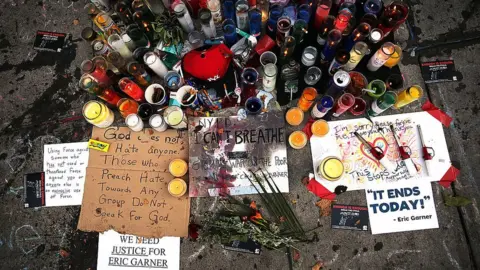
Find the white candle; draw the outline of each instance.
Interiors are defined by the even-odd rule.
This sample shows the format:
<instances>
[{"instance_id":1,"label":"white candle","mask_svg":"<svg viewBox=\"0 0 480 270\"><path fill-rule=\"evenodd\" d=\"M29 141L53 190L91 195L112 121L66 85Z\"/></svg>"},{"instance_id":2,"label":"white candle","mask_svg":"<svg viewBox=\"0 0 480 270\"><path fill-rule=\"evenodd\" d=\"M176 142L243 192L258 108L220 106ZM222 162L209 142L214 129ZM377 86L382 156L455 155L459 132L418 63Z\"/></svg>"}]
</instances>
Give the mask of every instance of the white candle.
<instances>
[{"instance_id":1,"label":"white candle","mask_svg":"<svg viewBox=\"0 0 480 270\"><path fill-rule=\"evenodd\" d=\"M129 49L130 51L134 51L136 48L135 49L135 44L128 34L124 33L123 35L122 33L122 39L126 45Z\"/></svg>"},{"instance_id":2,"label":"white candle","mask_svg":"<svg viewBox=\"0 0 480 270\"><path fill-rule=\"evenodd\" d=\"M302 56L301 61L304 65L308 67L314 65L317 55L317 51L315 47L310 46L305 48L303 53Z\"/></svg>"},{"instance_id":3,"label":"white candle","mask_svg":"<svg viewBox=\"0 0 480 270\"><path fill-rule=\"evenodd\" d=\"M270 92L274 90L275 89L277 74L277 68L274 64L270 63L264 66L264 75L262 81L264 90Z\"/></svg>"},{"instance_id":4,"label":"white candle","mask_svg":"<svg viewBox=\"0 0 480 270\"><path fill-rule=\"evenodd\" d=\"M113 34L108 38L108 42L111 47L116 51L119 52L122 57L126 60L128 60L133 59L133 55L121 37L117 34Z\"/></svg>"},{"instance_id":5,"label":"white candle","mask_svg":"<svg viewBox=\"0 0 480 270\"><path fill-rule=\"evenodd\" d=\"M174 8L173 9L182 28L188 33L192 32L194 29L194 25L191 17L184 3L180 2L181 3L176 4Z\"/></svg>"},{"instance_id":6,"label":"white candle","mask_svg":"<svg viewBox=\"0 0 480 270\"><path fill-rule=\"evenodd\" d=\"M155 114L150 117L149 122L150 126L154 129L159 132L164 132L166 129L167 131L168 126L166 122L161 115L157 114Z\"/></svg>"},{"instance_id":7,"label":"white candle","mask_svg":"<svg viewBox=\"0 0 480 270\"><path fill-rule=\"evenodd\" d=\"M147 52L144 56L144 60L145 64L147 64L156 74L162 78L164 78L168 71L168 70L159 57L153 52Z\"/></svg>"},{"instance_id":8,"label":"white candle","mask_svg":"<svg viewBox=\"0 0 480 270\"><path fill-rule=\"evenodd\" d=\"M126 117L125 121L126 125L132 130L136 132L141 131L142 131L144 126L143 122L140 117L136 114L130 114Z\"/></svg>"}]
</instances>

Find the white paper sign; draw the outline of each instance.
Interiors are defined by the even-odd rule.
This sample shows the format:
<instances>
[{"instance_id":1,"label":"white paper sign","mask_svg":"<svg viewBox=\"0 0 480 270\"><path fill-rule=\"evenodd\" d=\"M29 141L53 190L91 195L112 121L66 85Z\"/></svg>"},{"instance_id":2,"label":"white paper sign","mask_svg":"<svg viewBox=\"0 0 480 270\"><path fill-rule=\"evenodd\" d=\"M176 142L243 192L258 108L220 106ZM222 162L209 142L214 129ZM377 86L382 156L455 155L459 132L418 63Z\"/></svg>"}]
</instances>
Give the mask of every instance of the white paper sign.
<instances>
[{"instance_id":1,"label":"white paper sign","mask_svg":"<svg viewBox=\"0 0 480 270\"><path fill-rule=\"evenodd\" d=\"M132 235L120 234L112 230L99 234L98 256L97 269L114 269L118 270L133 269L167 269L174 270L179 269L180 257L180 237L147 238L139 237Z\"/></svg>"},{"instance_id":2,"label":"white paper sign","mask_svg":"<svg viewBox=\"0 0 480 270\"><path fill-rule=\"evenodd\" d=\"M405 180L394 183L375 184L366 188L366 196L371 230L373 234L377 234L406 231L438 228L438 221L432 191L431 183L427 181Z\"/></svg>"},{"instance_id":3,"label":"white paper sign","mask_svg":"<svg viewBox=\"0 0 480 270\"><path fill-rule=\"evenodd\" d=\"M45 206L58 206L81 205L83 196L85 177L89 154L88 147L88 142L80 142L78 143L54 144L44 146L44 161L45 183Z\"/></svg>"},{"instance_id":4,"label":"white paper sign","mask_svg":"<svg viewBox=\"0 0 480 270\"><path fill-rule=\"evenodd\" d=\"M329 122L329 133L323 137L312 136L310 141L315 177L317 181L333 192L337 186L342 185L347 186L349 191L363 189L368 185L395 182L411 178L418 178L416 180L439 181L450 168L451 163L442 125L439 121L426 112L404 114L374 117L375 127L365 118ZM329 181L323 178L318 172L318 168L323 159L330 156L338 157L344 163L345 173L338 181ZM381 149L385 154L386 158L397 167L395 172L388 172L369 152L354 135L355 130L370 143ZM411 161L413 166L418 170L418 174L412 177L409 173L405 164L401 159L397 145L389 126L393 125L396 133L400 138L400 143L411 151ZM435 153L427 172L425 162L422 156L421 143L417 125L421 126L426 146L432 147ZM381 133L377 130L379 125L385 132Z\"/></svg>"}]
</instances>

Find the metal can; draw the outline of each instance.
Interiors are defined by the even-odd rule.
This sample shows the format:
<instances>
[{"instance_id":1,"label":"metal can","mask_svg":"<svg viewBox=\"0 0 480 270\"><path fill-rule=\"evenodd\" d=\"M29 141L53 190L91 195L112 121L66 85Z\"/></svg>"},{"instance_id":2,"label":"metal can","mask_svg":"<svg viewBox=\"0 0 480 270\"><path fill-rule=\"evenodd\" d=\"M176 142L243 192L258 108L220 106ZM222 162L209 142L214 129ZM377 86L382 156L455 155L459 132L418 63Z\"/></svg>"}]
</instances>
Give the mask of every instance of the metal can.
<instances>
[{"instance_id":1,"label":"metal can","mask_svg":"<svg viewBox=\"0 0 480 270\"><path fill-rule=\"evenodd\" d=\"M111 51L109 47L106 44L99 40L95 40L92 42L92 46L95 55L102 55L107 56L110 51Z\"/></svg>"},{"instance_id":2,"label":"metal can","mask_svg":"<svg viewBox=\"0 0 480 270\"><path fill-rule=\"evenodd\" d=\"M319 102L314 106L311 112L311 116L315 119L321 118L324 117L333 106L334 105L334 101L333 97L326 95L327 96L323 96Z\"/></svg>"},{"instance_id":3,"label":"metal can","mask_svg":"<svg viewBox=\"0 0 480 270\"><path fill-rule=\"evenodd\" d=\"M334 75L329 84L329 86L326 92L328 96L329 95L335 98L336 97L347 87L350 82L351 79L347 71L339 70Z\"/></svg>"}]
</instances>

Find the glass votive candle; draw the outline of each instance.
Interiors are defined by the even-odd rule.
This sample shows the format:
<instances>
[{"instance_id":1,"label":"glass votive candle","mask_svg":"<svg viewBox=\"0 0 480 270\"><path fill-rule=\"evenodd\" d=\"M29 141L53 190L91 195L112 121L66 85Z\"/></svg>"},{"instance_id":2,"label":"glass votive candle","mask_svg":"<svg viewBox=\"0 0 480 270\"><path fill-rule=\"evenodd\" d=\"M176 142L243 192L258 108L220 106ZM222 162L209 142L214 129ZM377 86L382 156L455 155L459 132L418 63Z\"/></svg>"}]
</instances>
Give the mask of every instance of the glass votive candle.
<instances>
[{"instance_id":1,"label":"glass votive candle","mask_svg":"<svg viewBox=\"0 0 480 270\"><path fill-rule=\"evenodd\" d=\"M148 103L144 103L140 105L139 105L137 113L139 117L143 120L148 120L154 113L154 109L152 105Z\"/></svg>"},{"instance_id":2,"label":"glass votive candle","mask_svg":"<svg viewBox=\"0 0 480 270\"><path fill-rule=\"evenodd\" d=\"M168 99L168 97L165 90L163 86L157 83L149 85L145 91L145 98L148 103L160 106L166 103Z\"/></svg>"},{"instance_id":3,"label":"glass votive candle","mask_svg":"<svg viewBox=\"0 0 480 270\"><path fill-rule=\"evenodd\" d=\"M324 117L328 112L330 110L331 110L334 104L334 98L330 96L326 95L321 98L319 102L313 106L311 113L312 118L317 119Z\"/></svg>"},{"instance_id":4,"label":"glass votive candle","mask_svg":"<svg viewBox=\"0 0 480 270\"><path fill-rule=\"evenodd\" d=\"M361 115L365 112L366 108L366 104L365 100L359 97L355 97L355 100L353 105L349 110L350 113L355 116Z\"/></svg>"},{"instance_id":5,"label":"glass votive candle","mask_svg":"<svg viewBox=\"0 0 480 270\"><path fill-rule=\"evenodd\" d=\"M356 97L358 97L362 96L364 92L365 91L362 90L366 88L368 84L368 80L366 78L362 73L354 71L350 71L349 74L350 78L350 82L348 86L346 87L345 92L350 93Z\"/></svg>"},{"instance_id":6,"label":"glass votive candle","mask_svg":"<svg viewBox=\"0 0 480 270\"><path fill-rule=\"evenodd\" d=\"M302 64L308 67L309 67L314 65L317 57L317 53L318 53L316 48L312 46L309 46L305 48L302 54L302 56L301 60Z\"/></svg>"},{"instance_id":7,"label":"glass votive candle","mask_svg":"<svg viewBox=\"0 0 480 270\"><path fill-rule=\"evenodd\" d=\"M383 4L382 0L367 0L364 5L364 12L367 14L372 14L377 15L381 10L383 6Z\"/></svg>"},{"instance_id":8,"label":"glass votive candle","mask_svg":"<svg viewBox=\"0 0 480 270\"><path fill-rule=\"evenodd\" d=\"M396 103L395 103L393 108L398 109L411 103L416 100L417 100L423 96L423 89L418 85L414 85L399 93L398 94Z\"/></svg>"},{"instance_id":9,"label":"glass votive candle","mask_svg":"<svg viewBox=\"0 0 480 270\"><path fill-rule=\"evenodd\" d=\"M262 111L263 105L263 103L261 99L256 97L251 97L247 99L245 103L245 107L247 114L252 114L250 115L258 114Z\"/></svg>"},{"instance_id":10,"label":"glass votive candle","mask_svg":"<svg viewBox=\"0 0 480 270\"><path fill-rule=\"evenodd\" d=\"M264 51L260 56L260 62L263 67L264 67L268 64L272 64L276 65L277 61L277 57L273 52L269 51Z\"/></svg>"},{"instance_id":11,"label":"glass votive candle","mask_svg":"<svg viewBox=\"0 0 480 270\"><path fill-rule=\"evenodd\" d=\"M369 49L368 45L364 42L362 41L358 41L360 42L356 42L352 49L350 51L350 55L349 60L345 65L343 68L344 70L349 71L355 69L355 68L360 62L369 50Z\"/></svg>"},{"instance_id":12,"label":"glass votive candle","mask_svg":"<svg viewBox=\"0 0 480 270\"><path fill-rule=\"evenodd\" d=\"M299 20L296 20L294 26L293 25L292 36L295 38L297 45L303 42L305 34L309 33L308 32L307 27L308 29L308 25L306 21L301 19L297 19Z\"/></svg>"},{"instance_id":13,"label":"glass votive candle","mask_svg":"<svg viewBox=\"0 0 480 270\"><path fill-rule=\"evenodd\" d=\"M88 74L95 79L99 86L103 87L107 86L111 84L111 79L107 76L106 71L107 68L106 64L101 65L103 64L96 63L90 60L86 60L81 63L81 69L84 74Z\"/></svg>"},{"instance_id":14,"label":"glass votive candle","mask_svg":"<svg viewBox=\"0 0 480 270\"><path fill-rule=\"evenodd\" d=\"M187 185L185 181L183 179L179 178L175 178L168 183L168 192L174 197L182 197L187 191Z\"/></svg>"},{"instance_id":15,"label":"glass votive candle","mask_svg":"<svg viewBox=\"0 0 480 270\"><path fill-rule=\"evenodd\" d=\"M164 78L168 71L167 67L166 67L162 61L158 56L158 55L153 52L147 52L144 56L144 60L145 64L149 66L149 68L162 78Z\"/></svg>"},{"instance_id":16,"label":"glass votive candle","mask_svg":"<svg viewBox=\"0 0 480 270\"><path fill-rule=\"evenodd\" d=\"M247 98L252 97L256 95L256 84L258 80L259 76L259 75L255 68L248 67L243 70L241 75L242 83L242 100L246 100Z\"/></svg>"},{"instance_id":17,"label":"glass votive candle","mask_svg":"<svg viewBox=\"0 0 480 270\"><path fill-rule=\"evenodd\" d=\"M386 86L387 90L392 91L396 91L404 88L405 86L405 80L402 74L390 74L385 81Z\"/></svg>"},{"instance_id":18,"label":"glass votive candle","mask_svg":"<svg viewBox=\"0 0 480 270\"><path fill-rule=\"evenodd\" d=\"M369 110L367 110L367 114L371 117L377 116L385 111L394 105L397 99L397 95L393 92L389 91L387 91L383 96L373 101Z\"/></svg>"},{"instance_id":19,"label":"glass votive candle","mask_svg":"<svg viewBox=\"0 0 480 270\"><path fill-rule=\"evenodd\" d=\"M245 0L239 0L235 2L236 15L237 27L242 30L248 32L249 24L248 12L249 8L248 2Z\"/></svg>"},{"instance_id":20,"label":"glass votive candle","mask_svg":"<svg viewBox=\"0 0 480 270\"><path fill-rule=\"evenodd\" d=\"M197 31L193 31L188 34L188 40L192 47L192 49L195 49L203 46L205 38L201 32Z\"/></svg>"},{"instance_id":21,"label":"glass votive candle","mask_svg":"<svg viewBox=\"0 0 480 270\"><path fill-rule=\"evenodd\" d=\"M304 79L305 83L308 85L314 85L321 79L322 73L319 67L314 66L309 68L308 68L305 74Z\"/></svg>"},{"instance_id":22,"label":"glass votive candle","mask_svg":"<svg viewBox=\"0 0 480 270\"><path fill-rule=\"evenodd\" d=\"M331 63L328 69L328 72L330 76L332 76L343 67L347 64L350 59L350 53L342 49L340 49L335 53L335 57Z\"/></svg>"},{"instance_id":23,"label":"glass votive candle","mask_svg":"<svg viewBox=\"0 0 480 270\"><path fill-rule=\"evenodd\" d=\"M353 106L355 102L355 98L352 94L346 93L345 92L337 101L337 102L332 110L333 110L333 112L332 116L334 117L338 117Z\"/></svg>"},{"instance_id":24,"label":"glass votive candle","mask_svg":"<svg viewBox=\"0 0 480 270\"><path fill-rule=\"evenodd\" d=\"M265 91L270 92L274 90L275 88L277 75L278 71L276 65L271 63L266 65L263 68L263 77L262 81L263 87Z\"/></svg>"},{"instance_id":25,"label":"glass votive candle","mask_svg":"<svg viewBox=\"0 0 480 270\"><path fill-rule=\"evenodd\" d=\"M256 8L249 10L249 19L250 35L256 37L260 36L262 29L262 14L260 10Z\"/></svg>"},{"instance_id":26,"label":"glass votive candle","mask_svg":"<svg viewBox=\"0 0 480 270\"><path fill-rule=\"evenodd\" d=\"M304 118L304 113L300 108L296 107L293 107L289 109L286 114L286 120L289 125L293 126L297 126L301 124L303 122Z\"/></svg>"},{"instance_id":27,"label":"glass votive candle","mask_svg":"<svg viewBox=\"0 0 480 270\"><path fill-rule=\"evenodd\" d=\"M167 130L168 126L166 122L162 116L158 114L153 114L149 119L149 123L150 127L159 132L163 132Z\"/></svg>"},{"instance_id":28,"label":"glass votive candle","mask_svg":"<svg viewBox=\"0 0 480 270\"><path fill-rule=\"evenodd\" d=\"M297 12L297 20L303 20L307 22L311 21L310 20L310 5L308 4L303 4L299 6L298 5Z\"/></svg>"},{"instance_id":29,"label":"glass votive candle","mask_svg":"<svg viewBox=\"0 0 480 270\"><path fill-rule=\"evenodd\" d=\"M322 119L318 120L316 120L311 126L311 131L314 136L322 137L328 134L329 130L329 127L328 122Z\"/></svg>"},{"instance_id":30,"label":"glass votive candle","mask_svg":"<svg viewBox=\"0 0 480 270\"><path fill-rule=\"evenodd\" d=\"M296 41L295 43L295 38L291 36L288 36L285 40L281 47L280 51L281 55L281 59L283 60L287 59L291 57L295 49Z\"/></svg>"},{"instance_id":31,"label":"glass votive candle","mask_svg":"<svg viewBox=\"0 0 480 270\"><path fill-rule=\"evenodd\" d=\"M182 87L182 81L181 77L179 73L175 71L168 71L164 78L164 83L165 81L166 86L172 90L176 90L180 88L181 85Z\"/></svg>"},{"instance_id":32,"label":"glass votive candle","mask_svg":"<svg viewBox=\"0 0 480 270\"><path fill-rule=\"evenodd\" d=\"M309 109L315 101L315 100L317 96L317 91L315 88L311 87L308 87L303 90L302 95L299 100L297 106L302 110L305 112L309 110Z\"/></svg>"},{"instance_id":33,"label":"glass votive candle","mask_svg":"<svg viewBox=\"0 0 480 270\"><path fill-rule=\"evenodd\" d=\"M188 165L186 161L182 159L180 159L176 158L178 159L173 159L169 164L169 172L175 177L181 177L187 174L188 169Z\"/></svg>"},{"instance_id":34,"label":"glass votive candle","mask_svg":"<svg viewBox=\"0 0 480 270\"><path fill-rule=\"evenodd\" d=\"M226 44L229 48L237 42L237 38L236 27L234 21L230 19L226 19L222 24L222 27L223 31Z\"/></svg>"},{"instance_id":35,"label":"glass votive candle","mask_svg":"<svg viewBox=\"0 0 480 270\"><path fill-rule=\"evenodd\" d=\"M393 54L395 52L395 48L394 44L390 42L385 42L387 43L382 44L381 48L378 49L375 53L370 59L367 65L367 69L373 72L378 70Z\"/></svg>"},{"instance_id":36,"label":"glass votive candle","mask_svg":"<svg viewBox=\"0 0 480 270\"><path fill-rule=\"evenodd\" d=\"M300 149L304 148L307 143L308 139L306 134L302 131L293 131L295 132L291 133L288 140L291 147L295 149Z\"/></svg>"},{"instance_id":37,"label":"glass votive candle","mask_svg":"<svg viewBox=\"0 0 480 270\"><path fill-rule=\"evenodd\" d=\"M198 17L200 20L201 28L203 32L207 38L214 38L216 35L216 30L212 14L210 10L205 8L201 8L198 13Z\"/></svg>"},{"instance_id":38,"label":"glass votive candle","mask_svg":"<svg viewBox=\"0 0 480 270\"><path fill-rule=\"evenodd\" d=\"M375 29L372 29L368 38L368 40L371 44L375 44L379 42L383 39L384 36L383 31L377 28L373 28Z\"/></svg>"},{"instance_id":39,"label":"glass votive candle","mask_svg":"<svg viewBox=\"0 0 480 270\"><path fill-rule=\"evenodd\" d=\"M323 49L321 55L322 60L326 61L330 61L334 58L336 45L337 46L339 44L343 36L342 35L342 31L341 33L338 29L334 29L329 32L327 36L327 40Z\"/></svg>"},{"instance_id":40,"label":"glass votive candle","mask_svg":"<svg viewBox=\"0 0 480 270\"><path fill-rule=\"evenodd\" d=\"M118 109L123 118L125 118L130 114L136 114L139 106L137 102L131 99L125 98L121 98L117 104Z\"/></svg>"},{"instance_id":41,"label":"glass votive candle","mask_svg":"<svg viewBox=\"0 0 480 270\"><path fill-rule=\"evenodd\" d=\"M381 80L380 80L377 79L372 81L368 84L367 89L374 90L371 92L367 92L368 95L376 99L380 97L385 93L386 89L386 83Z\"/></svg>"},{"instance_id":42,"label":"glass votive candle","mask_svg":"<svg viewBox=\"0 0 480 270\"><path fill-rule=\"evenodd\" d=\"M180 129L187 128L187 119L184 113L180 107L176 106L169 106L164 112L163 117L164 115L164 120L166 121L169 126L175 129Z\"/></svg>"},{"instance_id":43,"label":"glass votive candle","mask_svg":"<svg viewBox=\"0 0 480 270\"><path fill-rule=\"evenodd\" d=\"M83 115L87 122L100 128L104 128L108 127L113 123L114 119L114 113L104 104L98 101L91 100L87 102L83 107L82 111Z\"/></svg>"},{"instance_id":44,"label":"glass votive candle","mask_svg":"<svg viewBox=\"0 0 480 270\"><path fill-rule=\"evenodd\" d=\"M336 16L335 27L336 29L343 33L343 32L347 27L349 22L352 17L352 13L347 9L343 9L339 11L337 17Z\"/></svg>"},{"instance_id":45,"label":"glass votive candle","mask_svg":"<svg viewBox=\"0 0 480 270\"><path fill-rule=\"evenodd\" d=\"M279 47L285 42L285 38L289 35L289 32L292 26L292 24L290 18L286 16L283 16L278 19L277 24L276 38L276 42Z\"/></svg>"},{"instance_id":46,"label":"glass votive candle","mask_svg":"<svg viewBox=\"0 0 480 270\"><path fill-rule=\"evenodd\" d=\"M277 26L278 19L282 16L283 12L283 6L282 6L278 4L272 4L269 10L269 17L267 21L267 34L271 36L272 36L272 38L276 36Z\"/></svg>"},{"instance_id":47,"label":"glass votive candle","mask_svg":"<svg viewBox=\"0 0 480 270\"><path fill-rule=\"evenodd\" d=\"M392 68L398 64L401 61L402 57L402 49L400 46L396 45L394 45L394 53L388 59L384 64L384 66L391 68Z\"/></svg>"},{"instance_id":48,"label":"glass votive candle","mask_svg":"<svg viewBox=\"0 0 480 270\"><path fill-rule=\"evenodd\" d=\"M108 37L108 43L110 46L112 48L120 54L124 59L129 60L133 59L133 54L123 40L121 36L117 34L114 34Z\"/></svg>"},{"instance_id":49,"label":"glass votive candle","mask_svg":"<svg viewBox=\"0 0 480 270\"><path fill-rule=\"evenodd\" d=\"M335 157L328 157L324 159L323 159L317 170L318 174L320 174L321 175L323 179L330 181L336 181L340 179L343 175L345 170L344 167L343 163L339 158Z\"/></svg>"},{"instance_id":50,"label":"glass votive candle","mask_svg":"<svg viewBox=\"0 0 480 270\"><path fill-rule=\"evenodd\" d=\"M332 1L330 0L320 0L319 2L318 0L318 5L315 12L314 27L317 31L320 30L322 24L325 19L329 14L332 5Z\"/></svg>"},{"instance_id":51,"label":"glass votive candle","mask_svg":"<svg viewBox=\"0 0 480 270\"><path fill-rule=\"evenodd\" d=\"M134 82L127 78L123 78L119 80L118 84L121 90L126 94L135 100L135 101L142 102L144 101L144 92L142 88Z\"/></svg>"},{"instance_id":52,"label":"glass votive candle","mask_svg":"<svg viewBox=\"0 0 480 270\"><path fill-rule=\"evenodd\" d=\"M125 118L125 122L128 127L133 131L138 132L143 130L144 126L142 119L136 114L130 114Z\"/></svg>"}]
</instances>

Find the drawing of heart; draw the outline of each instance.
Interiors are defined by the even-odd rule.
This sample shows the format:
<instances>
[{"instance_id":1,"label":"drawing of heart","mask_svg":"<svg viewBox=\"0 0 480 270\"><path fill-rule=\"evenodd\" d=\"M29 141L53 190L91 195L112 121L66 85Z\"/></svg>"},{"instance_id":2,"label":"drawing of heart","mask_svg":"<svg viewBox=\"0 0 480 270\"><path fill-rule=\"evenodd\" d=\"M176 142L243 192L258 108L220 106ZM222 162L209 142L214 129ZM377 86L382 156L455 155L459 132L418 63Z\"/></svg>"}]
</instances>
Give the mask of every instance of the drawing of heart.
<instances>
[{"instance_id":1,"label":"drawing of heart","mask_svg":"<svg viewBox=\"0 0 480 270\"><path fill-rule=\"evenodd\" d=\"M381 149L384 152L382 153L386 153L388 148L388 144L386 140L382 137L378 137L371 143L370 143L373 147L377 147ZM374 162L377 166L377 168L380 164L379 161L375 159L373 155L367 150L366 151L365 147L363 143L360 147L361 153L368 158Z\"/></svg>"}]
</instances>

